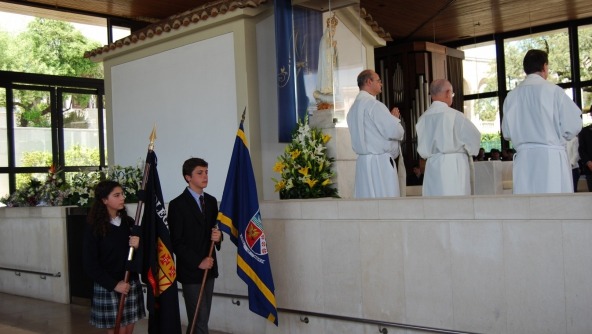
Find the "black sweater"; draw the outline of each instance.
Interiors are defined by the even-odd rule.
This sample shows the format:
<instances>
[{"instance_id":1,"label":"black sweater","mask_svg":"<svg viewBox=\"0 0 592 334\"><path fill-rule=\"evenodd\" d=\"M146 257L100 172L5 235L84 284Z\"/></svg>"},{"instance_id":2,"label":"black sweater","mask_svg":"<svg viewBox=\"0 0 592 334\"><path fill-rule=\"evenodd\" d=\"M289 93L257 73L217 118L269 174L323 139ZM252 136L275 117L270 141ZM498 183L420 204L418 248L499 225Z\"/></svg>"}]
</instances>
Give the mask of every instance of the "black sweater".
<instances>
[{"instance_id":1,"label":"black sweater","mask_svg":"<svg viewBox=\"0 0 592 334\"><path fill-rule=\"evenodd\" d=\"M83 266L86 274L94 281L109 291L113 291L118 282L124 279L127 259L129 252L129 238L131 234L131 228L134 222L132 218L128 218L127 222L122 222L120 226L110 225L105 237L94 235L92 226L88 225L85 232L83 248ZM135 251L133 260L130 266L130 277L129 281L137 281L141 263L140 257Z\"/></svg>"}]
</instances>

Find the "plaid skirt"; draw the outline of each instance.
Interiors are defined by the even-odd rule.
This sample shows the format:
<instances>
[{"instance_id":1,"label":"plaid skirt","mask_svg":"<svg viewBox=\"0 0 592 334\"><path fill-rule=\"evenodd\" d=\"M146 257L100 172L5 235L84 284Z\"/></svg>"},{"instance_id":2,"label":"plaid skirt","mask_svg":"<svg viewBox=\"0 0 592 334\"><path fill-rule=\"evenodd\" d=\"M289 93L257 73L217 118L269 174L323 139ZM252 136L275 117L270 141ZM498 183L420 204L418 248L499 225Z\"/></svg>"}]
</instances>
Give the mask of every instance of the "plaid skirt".
<instances>
[{"instance_id":1,"label":"plaid skirt","mask_svg":"<svg viewBox=\"0 0 592 334\"><path fill-rule=\"evenodd\" d=\"M116 320L120 298L120 294L114 291L109 291L98 284L94 283L93 295L91 307L90 324L95 327L100 328L114 328ZM145 311L142 287L139 281L130 281L130 290L125 299L125 303L121 319L120 326L125 326L136 322L145 317Z\"/></svg>"}]
</instances>

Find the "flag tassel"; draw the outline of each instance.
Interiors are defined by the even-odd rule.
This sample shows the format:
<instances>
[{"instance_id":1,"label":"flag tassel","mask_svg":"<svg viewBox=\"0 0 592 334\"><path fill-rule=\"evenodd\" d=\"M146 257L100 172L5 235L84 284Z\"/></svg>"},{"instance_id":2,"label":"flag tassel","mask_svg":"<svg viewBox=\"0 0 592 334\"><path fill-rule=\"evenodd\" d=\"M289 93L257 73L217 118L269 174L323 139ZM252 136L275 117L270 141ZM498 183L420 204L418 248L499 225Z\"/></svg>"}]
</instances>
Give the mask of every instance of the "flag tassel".
<instances>
[{"instance_id":1,"label":"flag tassel","mask_svg":"<svg viewBox=\"0 0 592 334\"><path fill-rule=\"evenodd\" d=\"M114 334L119 334L119 331L124 307L125 303L126 295L122 293L120 297L119 305L114 330ZM138 202L137 208L135 216L135 225L139 227L141 226L141 214L144 203L144 201L140 199ZM141 185L141 190L144 191L145 189L149 174L150 168L150 163L146 162L144 168L143 177ZM148 147L148 152L153 151L154 146L154 142L156 138L156 130L154 126L152 132L150 136L150 143ZM133 259L134 251L135 251L134 247L130 246L127 261L131 261ZM125 273L124 278L124 282L127 283L129 282L130 274L129 268Z\"/></svg>"}]
</instances>

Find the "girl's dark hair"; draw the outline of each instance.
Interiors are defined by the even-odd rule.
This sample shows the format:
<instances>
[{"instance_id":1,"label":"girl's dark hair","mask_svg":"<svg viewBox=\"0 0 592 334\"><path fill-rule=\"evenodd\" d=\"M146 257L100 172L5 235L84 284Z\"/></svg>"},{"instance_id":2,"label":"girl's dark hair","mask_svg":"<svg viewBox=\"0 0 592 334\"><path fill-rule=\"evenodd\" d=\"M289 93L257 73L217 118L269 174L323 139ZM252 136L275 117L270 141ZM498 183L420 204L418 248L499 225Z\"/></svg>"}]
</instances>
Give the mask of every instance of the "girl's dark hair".
<instances>
[{"instance_id":1,"label":"girl's dark hair","mask_svg":"<svg viewBox=\"0 0 592 334\"><path fill-rule=\"evenodd\" d=\"M98 236L105 236L110 226L110 217L106 206L103 202L115 188L119 187L123 189L121 185L118 182L110 180L106 180L98 183L95 188L94 200L87 218L87 223L93 227L93 233ZM125 223L129 220L125 206L118 213L123 223Z\"/></svg>"}]
</instances>

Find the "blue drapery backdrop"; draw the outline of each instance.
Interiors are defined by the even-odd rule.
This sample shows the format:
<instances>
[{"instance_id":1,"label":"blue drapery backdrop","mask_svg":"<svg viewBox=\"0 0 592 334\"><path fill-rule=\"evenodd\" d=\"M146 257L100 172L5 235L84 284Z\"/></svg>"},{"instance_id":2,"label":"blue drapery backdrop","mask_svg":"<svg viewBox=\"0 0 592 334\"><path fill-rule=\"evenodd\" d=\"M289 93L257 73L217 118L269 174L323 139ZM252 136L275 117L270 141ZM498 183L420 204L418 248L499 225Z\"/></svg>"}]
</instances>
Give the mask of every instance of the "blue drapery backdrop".
<instances>
[{"instance_id":1,"label":"blue drapery backdrop","mask_svg":"<svg viewBox=\"0 0 592 334\"><path fill-rule=\"evenodd\" d=\"M297 121L306 115L309 103L306 91L315 87L306 87L304 75L316 72L317 68L318 44L322 34L322 13L299 7L292 7L291 0L275 0L274 4L276 43L278 102L278 128L279 142L291 142L291 136L296 127Z\"/></svg>"}]
</instances>

